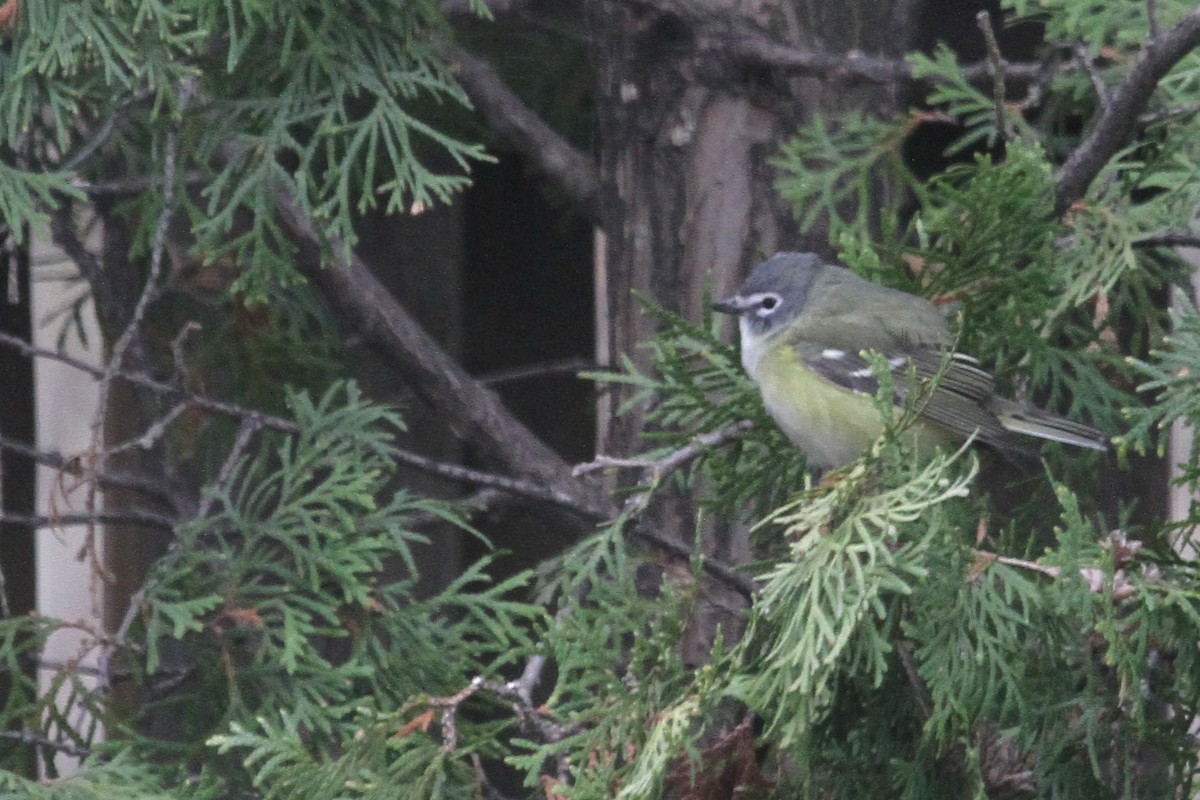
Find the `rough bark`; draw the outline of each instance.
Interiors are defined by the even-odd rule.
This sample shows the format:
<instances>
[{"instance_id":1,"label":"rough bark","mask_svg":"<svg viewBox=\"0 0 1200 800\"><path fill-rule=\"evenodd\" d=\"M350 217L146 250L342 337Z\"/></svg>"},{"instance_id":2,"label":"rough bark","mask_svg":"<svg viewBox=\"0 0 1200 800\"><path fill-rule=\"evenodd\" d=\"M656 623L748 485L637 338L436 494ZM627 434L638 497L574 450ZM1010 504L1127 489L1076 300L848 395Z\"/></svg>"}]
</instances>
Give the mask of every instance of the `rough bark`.
<instances>
[{"instance_id":1,"label":"rough bark","mask_svg":"<svg viewBox=\"0 0 1200 800\"><path fill-rule=\"evenodd\" d=\"M599 101L600 129L609 134L600 143L601 206L607 240L605 273L610 311L607 350L614 356L626 355L645 366L637 345L653 333L653 324L630 292L642 292L658 304L694 319L700 316L707 284L718 294L731 290L757 260L780 249L826 249L825 237L819 230L801 237L789 209L774 190L775 172L768 162L790 130L815 112L834 113L847 107L892 110L897 100L890 89L833 79L800 78L747 65L712 46L712 38L722 31L756 29L776 40L805 47L819 41L825 49L890 54L904 49L906 36L894 36L914 10L911 3L823 3L801 20L789 3L725 0L698 6L661 0L641 3L621 3L593 0L588 5ZM620 454L635 449L640 418L630 414L612 421L600 444L603 451Z\"/></svg>"}]
</instances>

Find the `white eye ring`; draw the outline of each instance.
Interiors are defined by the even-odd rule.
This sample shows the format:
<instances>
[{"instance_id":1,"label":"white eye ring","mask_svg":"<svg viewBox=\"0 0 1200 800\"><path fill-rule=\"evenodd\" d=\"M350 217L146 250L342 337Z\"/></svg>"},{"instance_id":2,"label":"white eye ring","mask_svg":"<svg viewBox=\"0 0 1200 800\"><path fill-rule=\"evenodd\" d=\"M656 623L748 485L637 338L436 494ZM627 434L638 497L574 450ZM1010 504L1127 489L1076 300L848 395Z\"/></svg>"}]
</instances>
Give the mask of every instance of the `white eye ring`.
<instances>
[{"instance_id":1,"label":"white eye ring","mask_svg":"<svg viewBox=\"0 0 1200 800\"><path fill-rule=\"evenodd\" d=\"M755 313L760 317L768 316L776 311L780 306L782 299L778 294L772 293L765 293L759 296Z\"/></svg>"}]
</instances>

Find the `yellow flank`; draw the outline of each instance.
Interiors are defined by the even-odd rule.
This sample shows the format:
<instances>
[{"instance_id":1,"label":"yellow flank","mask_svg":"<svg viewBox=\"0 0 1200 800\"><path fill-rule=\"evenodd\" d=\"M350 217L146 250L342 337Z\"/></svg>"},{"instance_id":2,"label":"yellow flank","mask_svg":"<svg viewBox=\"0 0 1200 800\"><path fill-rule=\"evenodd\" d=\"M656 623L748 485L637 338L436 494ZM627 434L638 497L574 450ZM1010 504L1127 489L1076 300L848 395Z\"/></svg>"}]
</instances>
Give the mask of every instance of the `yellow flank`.
<instances>
[{"instance_id":1,"label":"yellow flank","mask_svg":"<svg viewBox=\"0 0 1200 800\"><path fill-rule=\"evenodd\" d=\"M803 450L813 464L824 467L841 466L859 457L882 434L884 427L879 411L873 403L814 374L803 363L791 345L765 349L755 367L756 377L766 409L791 441ZM946 433L917 422L912 431L922 449L934 447L947 441Z\"/></svg>"}]
</instances>

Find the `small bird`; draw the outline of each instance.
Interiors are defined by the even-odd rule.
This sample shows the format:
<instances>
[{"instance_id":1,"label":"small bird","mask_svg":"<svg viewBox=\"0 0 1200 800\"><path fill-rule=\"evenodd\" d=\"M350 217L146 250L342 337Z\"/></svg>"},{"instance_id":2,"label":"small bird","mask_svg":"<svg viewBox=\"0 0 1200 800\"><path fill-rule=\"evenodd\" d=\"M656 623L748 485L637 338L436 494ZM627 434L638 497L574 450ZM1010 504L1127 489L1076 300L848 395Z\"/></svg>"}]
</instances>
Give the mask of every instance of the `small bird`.
<instances>
[{"instance_id":1,"label":"small bird","mask_svg":"<svg viewBox=\"0 0 1200 800\"><path fill-rule=\"evenodd\" d=\"M736 294L713 303L714 310L739 317L742 365L760 390L765 407L783 431L818 468L840 467L859 457L883 431L883 420L873 400L880 382L862 351L880 352L894 374L895 403L902 406L914 391L917 419L911 428L919 447L952 446L974 434L975 440L1011 458L1035 453L1025 437L1034 437L1102 451L1107 449L1107 437L1097 429L996 395L994 380L973 357L949 350L953 340L943 315L926 299L867 281L845 268L826 263L813 253L779 253L756 267Z\"/></svg>"}]
</instances>

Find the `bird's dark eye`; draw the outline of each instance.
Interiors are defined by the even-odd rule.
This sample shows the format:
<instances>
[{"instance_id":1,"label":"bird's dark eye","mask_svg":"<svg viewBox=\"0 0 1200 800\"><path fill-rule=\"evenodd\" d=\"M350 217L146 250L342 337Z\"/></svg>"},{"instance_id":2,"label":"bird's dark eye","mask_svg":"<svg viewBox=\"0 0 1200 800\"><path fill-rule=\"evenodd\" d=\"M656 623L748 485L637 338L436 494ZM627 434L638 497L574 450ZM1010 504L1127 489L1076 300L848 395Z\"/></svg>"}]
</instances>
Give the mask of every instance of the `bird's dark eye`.
<instances>
[{"instance_id":1,"label":"bird's dark eye","mask_svg":"<svg viewBox=\"0 0 1200 800\"><path fill-rule=\"evenodd\" d=\"M775 309L779 302L779 298L774 295L767 295L760 300L760 308L765 311L771 311Z\"/></svg>"}]
</instances>

